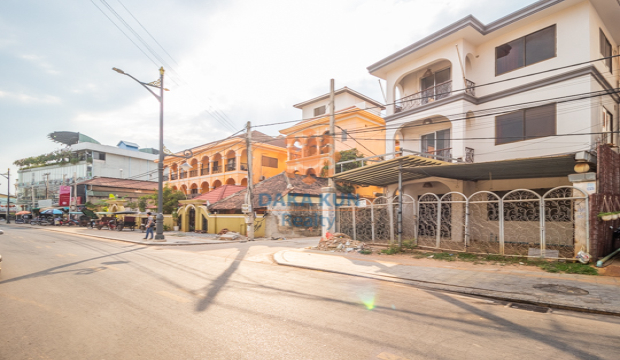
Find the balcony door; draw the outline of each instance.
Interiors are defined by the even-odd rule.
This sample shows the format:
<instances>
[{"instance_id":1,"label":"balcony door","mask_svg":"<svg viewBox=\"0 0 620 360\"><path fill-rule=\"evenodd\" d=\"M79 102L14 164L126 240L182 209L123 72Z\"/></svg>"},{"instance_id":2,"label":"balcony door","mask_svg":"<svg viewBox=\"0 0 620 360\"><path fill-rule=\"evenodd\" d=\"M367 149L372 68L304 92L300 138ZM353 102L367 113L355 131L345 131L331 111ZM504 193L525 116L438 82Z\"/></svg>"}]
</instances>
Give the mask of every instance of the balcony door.
<instances>
[{"instance_id":1,"label":"balcony door","mask_svg":"<svg viewBox=\"0 0 620 360\"><path fill-rule=\"evenodd\" d=\"M451 89L445 86L445 83L449 82L451 78L451 68L448 68L432 73L428 71L421 80L422 104L424 104L449 96L450 91Z\"/></svg>"},{"instance_id":2,"label":"balcony door","mask_svg":"<svg viewBox=\"0 0 620 360\"><path fill-rule=\"evenodd\" d=\"M426 154L439 156L447 158L451 157L450 133L450 129L443 130L424 135L422 135L421 140L421 152ZM441 157L439 160L443 160Z\"/></svg>"}]
</instances>

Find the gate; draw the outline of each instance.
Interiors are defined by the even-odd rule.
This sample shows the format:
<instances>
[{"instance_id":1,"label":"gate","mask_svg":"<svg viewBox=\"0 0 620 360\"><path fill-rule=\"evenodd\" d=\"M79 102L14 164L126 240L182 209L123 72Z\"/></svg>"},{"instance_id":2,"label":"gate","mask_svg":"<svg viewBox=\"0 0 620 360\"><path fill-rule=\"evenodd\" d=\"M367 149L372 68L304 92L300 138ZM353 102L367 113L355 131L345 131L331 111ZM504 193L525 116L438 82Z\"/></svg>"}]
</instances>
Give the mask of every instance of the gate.
<instances>
[{"instance_id":1,"label":"gate","mask_svg":"<svg viewBox=\"0 0 620 360\"><path fill-rule=\"evenodd\" d=\"M437 229L440 222L438 209L440 200L438 196L432 193L426 193L419 198L418 205L418 216L417 245L420 246L435 247L439 248L439 241Z\"/></svg>"},{"instance_id":2,"label":"gate","mask_svg":"<svg viewBox=\"0 0 620 360\"><path fill-rule=\"evenodd\" d=\"M440 223L440 230L438 238L439 248L443 249L461 251L465 251L466 247L465 230L465 226L467 219L467 197L461 193L455 192L450 192L441 197L440 202L441 206Z\"/></svg>"},{"instance_id":3,"label":"gate","mask_svg":"<svg viewBox=\"0 0 620 360\"><path fill-rule=\"evenodd\" d=\"M502 209L500 212L503 216L503 238L504 250L502 254L526 256L530 253L529 249L536 248L543 250L542 245L541 231L544 221L540 218L542 203L542 197L533 191L525 189L519 189L508 192L502 199Z\"/></svg>"},{"instance_id":4,"label":"gate","mask_svg":"<svg viewBox=\"0 0 620 360\"><path fill-rule=\"evenodd\" d=\"M567 186L553 189L549 191L543 196L544 213L544 239L543 248L546 254L550 251L558 251L558 257L565 258L572 258L575 253L575 240L577 236L575 229L578 221L582 221L585 229L587 228L586 219L587 195L579 189Z\"/></svg>"},{"instance_id":5,"label":"gate","mask_svg":"<svg viewBox=\"0 0 620 360\"><path fill-rule=\"evenodd\" d=\"M500 242L501 224L499 212L500 212L500 197L492 192L482 191L472 194L469 198L468 212L467 245L467 250L475 253L500 254Z\"/></svg>"}]
</instances>

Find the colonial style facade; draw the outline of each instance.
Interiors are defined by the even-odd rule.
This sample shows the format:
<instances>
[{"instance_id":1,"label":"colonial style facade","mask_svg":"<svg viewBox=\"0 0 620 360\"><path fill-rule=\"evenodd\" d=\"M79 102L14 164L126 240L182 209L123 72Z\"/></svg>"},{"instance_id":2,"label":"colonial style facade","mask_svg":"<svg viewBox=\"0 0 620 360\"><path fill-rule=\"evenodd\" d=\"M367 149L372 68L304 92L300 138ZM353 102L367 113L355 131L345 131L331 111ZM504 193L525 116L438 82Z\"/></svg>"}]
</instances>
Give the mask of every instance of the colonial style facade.
<instances>
[{"instance_id":1,"label":"colonial style facade","mask_svg":"<svg viewBox=\"0 0 620 360\"><path fill-rule=\"evenodd\" d=\"M381 115L381 110L385 109L382 104L349 88L345 87L335 91L335 145L334 158L330 159L331 138L329 134L329 93L293 106L302 111L303 120L288 128L279 131L286 136L286 143L287 155L286 168L288 172L304 175L328 176L327 166L339 160L339 152L344 150L357 149L359 153L365 156L379 155L385 153L384 131L385 123Z\"/></svg>"},{"instance_id":2,"label":"colonial style facade","mask_svg":"<svg viewBox=\"0 0 620 360\"><path fill-rule=\"evenodd\" d=\"M223 185L236 185L247 186L248 180L248 155L246 147L245 133L225 140L208 143L192 149L194 157L187 160L171 156L167 157L164 162L165 183L174 190L180 190L190 197L195 197L200 194L204 194ZM257 131L252 131L253 182L256 183L264 179L275 175L283 171L286 166L285 138L272 137ZM186 171L182 165L186 163L192 167Z\"/></svg>"}]
</instances>

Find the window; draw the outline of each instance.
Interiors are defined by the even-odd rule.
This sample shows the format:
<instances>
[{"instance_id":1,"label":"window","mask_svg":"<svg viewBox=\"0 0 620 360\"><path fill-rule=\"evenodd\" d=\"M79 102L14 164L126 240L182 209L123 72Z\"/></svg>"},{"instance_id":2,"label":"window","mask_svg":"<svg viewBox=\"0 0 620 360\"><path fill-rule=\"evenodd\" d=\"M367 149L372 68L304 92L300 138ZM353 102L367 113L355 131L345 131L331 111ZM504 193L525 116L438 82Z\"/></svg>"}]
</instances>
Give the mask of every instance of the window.
<instances>
[{"instance_id":1,"label":"window","mask_svg":"<svg viewBox=\"0 0 620 360\"><path fill-rule=\"evenodd\" d=\"M278 159L276 158L264 156L262 156L262 166L266 167L277 168L278 168Z\"/></svg>"},{"instance_id":2,"label":"window","mask_svg":"<svg viewBox=\"0 0 620 360\"><path fill-rule=\"evenodd\" d=\"M105 161L106 159L106 154L101 152L93 151L92 154L93 159L96 160L101 160Z\"/></svg>"},{"instance_id":3,"label":"window","mask_svg":"<svg viewBox=\"0 0 620 360\"><path fill-rule=\"evenodd\" d=\"M607 38L602 30L600 30L600 51L603 56L604 57L608 57L612 56L612 48L611 44ZM612 67L612 59L610 58L605 60L604 59L605 66L609 67L610 72L613 72Z\"/></svg>"},{"instance_id":4,"label":"window","mask_svg":"<svg viewBox=\"0 0 620 360\"><path fill-rule=\"evenodd\" d=\"M613 130L613 114L604 108L603 107L603 111L602 132L604 133L602 136L602 142L606 144L612 144L613 142L612 132Z\"/></svg>"},{"instance_id":5,"label":"window","mask_svg":"<svg viewBox=\"0 0 620 360\"><path fill-rule=\"evenodd\" d=\"M450 129L446 129L444 130L438 131L430 134L422 135L421 140L421 152L423 153L436 155L444 157L450 157L451 152L450 141Z\"/></svg>"},{"instance_id":6,"label":"window","mask_svg":"<svg viewBox=\"0 0 620 360\"><path fill-rule=\"evenodd\" d=\"M496 48L496 76L527 66L552 58L556 56L556 26L554 25L497 47Z\"/></svg>"},{"instance_id":7,"label":"window","mask_svg":"<svg viewBox=\"0 0 620 360\"><path fill-rule=\"evenodd\" d=\"M322 115L326 113L326 105L325 105L318 107L314 109L314 116L318 116Z\"/></svg>"},{"instance_id":8,"label":"window","mask_svg":"<svg viewBox=\"0 0 620 360\"><path fill-rule=\"evenodd\" d=\"M517 111L507 114L501 115L496 117L496 145L554 135L556 134L556 103Z\"/></svg>"},{"instance_id":9,"label":"window","mask_svg":"<svg viewBox=\"0 0 620 360\"><path fill-rule=\"evenodd\" d=\"M342 130L341 139L341 141L347 141L348 139L348 134L346 130Z\"/></svg>"},{"instance_id":10,"label":"window","mask_svg":"<svg viewBox=\"0 0 620 360\"><path fill-rule=\"evenodd\" d=\"M422 102L424 105L430 101L438 100L446 97L450 95L451 89L449 82L451 78L451 68L447 68L431 74L430 70L425 73L421 80Z\"/></svg>"}]
</instances>

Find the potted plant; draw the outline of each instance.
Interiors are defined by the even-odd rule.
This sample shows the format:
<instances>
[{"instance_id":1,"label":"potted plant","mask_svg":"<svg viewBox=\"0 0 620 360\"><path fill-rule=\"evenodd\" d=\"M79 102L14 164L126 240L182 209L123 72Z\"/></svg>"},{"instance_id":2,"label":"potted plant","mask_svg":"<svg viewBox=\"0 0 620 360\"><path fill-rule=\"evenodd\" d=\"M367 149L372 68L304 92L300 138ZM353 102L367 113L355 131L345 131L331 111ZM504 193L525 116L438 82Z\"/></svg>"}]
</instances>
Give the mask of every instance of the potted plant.
<instances>
[{"instance_id":1,"label":"potted plant","mask_svg":"<svg viewBox=\"0 0 620 360\"><path fill-rule=\"evenodd\" d=\"M179 231L178 220L178 214L176 210L175 209L172 213L173 227L174 231Z\"/></svg>"},{"instance_id":2,"label":"potted plant","mask_svg":"<svg viewBox=\"0 0 620 360\"><path fill-rule=\"evenodd\" d=\"M598 216L599 217L604 221L608 221L612 220L613 216L613 213L609 212L605 212L603 213L599 213Z\"/></svg>"}]
</instances>

